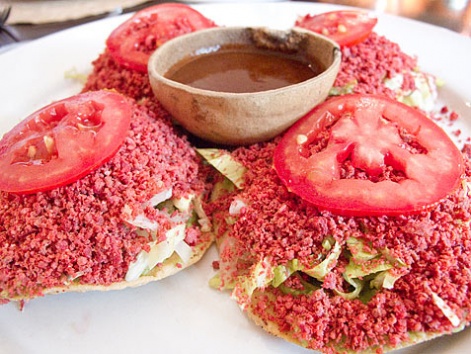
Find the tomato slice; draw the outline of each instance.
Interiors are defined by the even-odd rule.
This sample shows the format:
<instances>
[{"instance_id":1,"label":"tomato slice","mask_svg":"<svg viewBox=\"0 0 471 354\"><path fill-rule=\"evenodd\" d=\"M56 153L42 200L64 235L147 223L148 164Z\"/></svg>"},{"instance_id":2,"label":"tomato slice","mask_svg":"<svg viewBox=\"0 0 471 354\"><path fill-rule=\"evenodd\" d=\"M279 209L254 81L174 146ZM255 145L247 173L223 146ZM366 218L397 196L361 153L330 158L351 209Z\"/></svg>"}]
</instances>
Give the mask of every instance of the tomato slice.
<instances>
[{"instance_id":1,"label":"tomato slice","mask_svg":"<svg viewBox=\"0 0 471 354\"><path fill-rule=\"evenodd\" d=\"M162 44L167 41L175 37L198 30L217 26L212 20L208 19L194 9L184 4L170 3L165 3L146 8L138 12L114 30L107 39L107 47L114 59L121 65L129 69L147 73L147 63L152 52Z\"/></svg>"},{"instance_id":2,"label":"tomato slice","mask_svg":"<svg viewBox=\"0 0 471 354\"><path fill-rule=\"evenodd\" d=\"M109 91L95 91L81 94L55 102L35 112L23 120L3 137L0 144L0 190L20 194L26 194L49 190L74 182L106 162L117 152L129 130L133 107L129 99L117 93Z\"/></svg>"},{"instance_id":3,"label":"tomato slice","mask_svg":"<svg viewBox=\"0 0 471 354\"><path fill-rule=\"evenodd\" d=\"M340 10L314 15L309 14L303 17L298 18L295 25L326 36L337 42L341 46L350 46L362 42L372 31L377 22L377 18L372 16L365 12L352 10Z\"/></svg>"},{"instance_id":4,"label":"tomato slice","mask_svg":"<svg viewBox=\"0 0 471 354\"><path fill-rule=\"evenodd\" d=\"M411 214L425 210L444 198L458 185L463 169L462 154L445 132L427 117L417 110L389 98L371 95L355 95L335 97L316 107L287 131L276 148L274 156L274 166L280 178L289 190L322 209L326 209L341 215L362 216Z\"/></svg>"}]
</instances>

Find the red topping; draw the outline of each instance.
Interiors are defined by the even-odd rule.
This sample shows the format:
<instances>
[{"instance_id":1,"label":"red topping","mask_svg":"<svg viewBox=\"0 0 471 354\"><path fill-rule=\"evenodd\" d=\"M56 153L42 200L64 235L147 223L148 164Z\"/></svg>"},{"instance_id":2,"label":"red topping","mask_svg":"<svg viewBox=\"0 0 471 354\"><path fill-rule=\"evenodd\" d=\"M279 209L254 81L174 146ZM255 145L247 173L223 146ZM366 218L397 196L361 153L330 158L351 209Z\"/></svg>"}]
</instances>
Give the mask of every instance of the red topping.
<instances>
[{"instance_id":1,"label":"red topping","mask_svg":"<svg viewBox=\"0 0 471 354\"><path fill-rule=\"evenodd\" d=\"M393 77L396 74L402 73L404 76L403 90L414 89L414 81L408 73L416 68L417 63L416 59L404 54L401 50L398 44L390 41L384 37L372 32L366 40L354 46L342 49L342 63L337 77L333 87L341 88L346 86L351 89L353 93L383 94L391 98L395 98L395 92L384 86L384 79Z\"/></svg>"},{"instance_id":2,"label":"red topping","mask_svg":"<svg viewBox=\"0 0 471 354\"><path fill-rule=\"evenodd\" d=\"M95 91L105 89L110 89L115 90L123 94L136 100L154 112L159 119L170 122L171 118L169 114L155 98L153 94L149 79L147 74L121 67L111 56L106 49L93 63L93 71L87 78L87 80L81 92Z\"/></svg>"},{"instance_id":3,"label":"red topping","mask_svg":"<svg viewBox=\"0 0 471 354\"><path fill-rule=\"evenodd\" d=\"M121 67L113 58L107 49L93 62L93 71L88 77L83 89L84 92L89 91L93 91L103 89L113 89L128 96L137 100L144 97L153 97L152 91L147 73L144 73Z\"/></svg>"},{"instance_id":4,"label":"red topping","mask_svg":"<svg viewBox=\"0 0 471 354\"><path fill-rule=\"evenodd\" d=\"M458 113L454 111L453 110L450 114L449 118L452 122L456 121L459 117Z\"/></svg>"}]
</instances>

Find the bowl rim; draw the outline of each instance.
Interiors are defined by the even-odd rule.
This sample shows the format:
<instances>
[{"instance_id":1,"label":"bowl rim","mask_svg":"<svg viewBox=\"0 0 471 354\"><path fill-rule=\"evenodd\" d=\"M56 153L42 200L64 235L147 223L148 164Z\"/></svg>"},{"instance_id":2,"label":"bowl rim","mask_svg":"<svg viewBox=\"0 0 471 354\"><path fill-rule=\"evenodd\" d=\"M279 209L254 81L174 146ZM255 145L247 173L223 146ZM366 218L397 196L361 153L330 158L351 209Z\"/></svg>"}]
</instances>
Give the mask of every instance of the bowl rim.
<instances>
[{"instance_id":1,"label":"bowl rim","mask_svg":"<svg viewBox=\"0 0 471 354\"><path fill-rule=\"evenodd\" d=\"M211 97L231 98L238 97L236 98L255 97L268 94L284 93L293 90L297 90L309 85L316 81L321 81L324 77L329 75L333 71L338 71L341 63L341 49L337 42L321 34L298 27L294 27L286 29L272 28L264 26L221 26L200 30L182 35L174 38L164 43L153 52L150 57L148 63L148 73L149 77L153 77L165 84L174 88L191 92L192 94ZM164 75L157 72L153 64L163 50L179 41L186 40L195 36L199 36L204 35L209 32L228 31L238 31L252 29L272 30L289 33L294 32L302 33L319 38L331 44L333 48L333 61L323 72L307 80L275 89L253 92L242 92L242 93L218 91L197 88L166 78Z\"/></svg>"}]
</instances>

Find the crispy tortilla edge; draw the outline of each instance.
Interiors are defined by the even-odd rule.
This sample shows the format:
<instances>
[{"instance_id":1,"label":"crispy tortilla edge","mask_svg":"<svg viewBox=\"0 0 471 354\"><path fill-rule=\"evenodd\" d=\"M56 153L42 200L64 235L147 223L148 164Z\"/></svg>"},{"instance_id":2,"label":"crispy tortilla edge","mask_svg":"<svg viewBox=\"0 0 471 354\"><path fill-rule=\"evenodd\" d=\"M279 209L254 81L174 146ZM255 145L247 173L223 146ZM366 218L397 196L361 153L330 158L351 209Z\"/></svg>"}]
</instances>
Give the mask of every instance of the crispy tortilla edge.
<instances>
[{"instance_id":1,"label":"crispy tortilla edge","mask_svg":"<svg viewBox=\"0 0 471 354\"><path fill-rule=\"evenodd\" d=\"M246 311L247 317L264 330L270 334L289 342L302 347L306 346L288 333L282 332L274 322L264 320L251 311L251 306L247 306ZM442 336L454 334L450 332L422 332L420 333L415 333L413 338L409 337L410 341L405 341L396 346L385 346L381 348L384 353L400 350L432 340ZM344 353L357 354L376 354L379 347L373 347L364 351L354 351L338 346L334 346L338 352ZM321 351L323 348L307 348L316 351L314 350Z\"/></svg>"},{"instance_id":2,"label":"crispy tortilla edge","mask_svg":"<svg viewBox=\"0 0 471 354\"><path fill-rule=\"evenodd\" d=\"M179 256L175 252L161 264L156 266L148 273L133 281L122 281L106 285L71 283L67 285L44 289L43 295L51 295L74 292L83 293L93 291L112 291L138 287L166 278L182 271L201 260L213 243L214 239L212 235L210 235L194 247L193 252L189 260L184 264ZM27 301L33 299L32 297L16 297L5 300L14 302L19 301ZM41 297L39 296L35 296L34 298Z\"/></svg>"}]
</instances>

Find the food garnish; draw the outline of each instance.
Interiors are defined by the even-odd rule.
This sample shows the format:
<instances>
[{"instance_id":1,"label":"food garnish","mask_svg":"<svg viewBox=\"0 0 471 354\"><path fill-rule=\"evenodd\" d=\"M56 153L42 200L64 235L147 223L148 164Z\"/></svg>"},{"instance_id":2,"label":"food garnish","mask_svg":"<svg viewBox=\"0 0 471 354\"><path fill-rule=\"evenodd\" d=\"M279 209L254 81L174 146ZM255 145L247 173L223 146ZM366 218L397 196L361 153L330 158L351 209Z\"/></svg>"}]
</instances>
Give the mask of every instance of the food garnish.
<instances>
[{"instance_id":1,"label":"food garnish","mask_svg":"<svg viewBox=\"0 0 471 354\"><path fill-rule=\"evenodd\" d=\"M53 189L74 182L100 166L112 157L121 145L128 132L132 113L132 105L127 97L109 90L82 94L67 98L53 103L35 112L23 120L9 132L5 134L0 143L0 191L16 193L33 193Z\"/></svg>"},{"instance_id":2,"label":"food garnish","mask_svg":"<svg viewBox=\"0 0 471 354\"><path fill-rule=\"evenodd\" d=\"M146 8L138 12L114 30L108 38L106 44L114 59L124 67L142 72L147 72L147 63L151 53L158 47L165 42L177 36L195 31L201 29L209 28L215 26L213 21L205 17L197 11L189 6L183 4L171 3L165 3Z\"/></svg>"},{"instance_id":3,"label":"food garnish","mask_svg":"<svg viewBox=\"0 0 471 354\"><path fill-rule=\"evenodd\" d=\"M320 208L344 215L393 215L417 213L427 209L447 196L459 183L463 168L462 155L454 143L442 129L420 111L388 98L371 95L346 95L333 98L318 106L299 121L284 135L274 155L274 164L279 176L291 192L295 193Z\"/></svg>"},{"instance_id":4,"label":"food garnish","mask_svg":"<svg viewBox=\"0 0 471 354\"><path fill-rule=\"evenodd\" d=\"M326 36L334 40L341 46L351 46L357 44L365 39L372 31L377 22L377 18L365 12L354 10L340 10L311 15L309 14L297 19L295 25L315 32Z\"/></svg>"}]
</instances>

